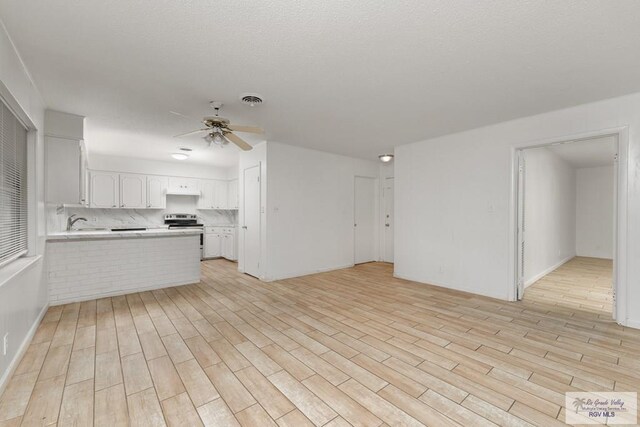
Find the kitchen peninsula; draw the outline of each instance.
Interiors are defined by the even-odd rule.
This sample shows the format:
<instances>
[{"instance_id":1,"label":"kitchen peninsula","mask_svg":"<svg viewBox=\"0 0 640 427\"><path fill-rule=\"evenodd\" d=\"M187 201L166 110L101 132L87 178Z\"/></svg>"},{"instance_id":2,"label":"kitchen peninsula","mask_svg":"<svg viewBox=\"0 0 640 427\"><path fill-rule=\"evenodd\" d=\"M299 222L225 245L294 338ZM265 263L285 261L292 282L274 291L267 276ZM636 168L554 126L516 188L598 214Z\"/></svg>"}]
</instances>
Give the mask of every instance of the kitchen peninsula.
<instances>
[{"instance_id":1,"label":"kitchen peninsula","mask_svg":"<svg viewBox=\"0 0 640 427\"><path fill-rule=\"evenodd\" d=\"M174 229L159 228L138 231L80 230L51 233L47 239L47 247L49 294L50 304L55 305L192 283L197 283L200 279L200 235L203 229Z\"/></svg>"}]
</instances>

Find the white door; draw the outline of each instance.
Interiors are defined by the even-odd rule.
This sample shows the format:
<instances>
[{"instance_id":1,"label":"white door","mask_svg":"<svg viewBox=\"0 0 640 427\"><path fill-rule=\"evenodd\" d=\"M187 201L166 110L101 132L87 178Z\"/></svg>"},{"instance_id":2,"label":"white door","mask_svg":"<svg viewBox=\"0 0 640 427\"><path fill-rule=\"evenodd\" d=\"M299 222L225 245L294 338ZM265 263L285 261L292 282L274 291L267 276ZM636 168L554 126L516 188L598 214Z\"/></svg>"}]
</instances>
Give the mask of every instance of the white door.
<instances>
[{"instance_id":1,"label":"white door","mask_svg":"<svg viewBox=\"0 0 640 427\"><path fill-rule=\"evenodd\" d=\"M261 236L260 211L261 186L260 181L260 166L259 165L245 169L243 173L244 180L243 219L242 231L243 235L243 261L245 273L249 274L255 277L260 277L260 234Z\"/></svg>"},{"instance_id":2,"label":"white door","mask_svg":"<svg viewBox=\"0 0 640 427\"><path fill-rule=\"evenodd\" d=\"M147 207L155 209L166 209L166 193L168 185L168 178L163 176L147 176Z\"/></svg>"},{"instance_id":3,"label":"white door","mask_svg":"<svg viewBox=\"0 0 640 427\"><path fill-rule=\"evenodd\" d=\"M376 261L376 217L375 213L376 209L375 199L376 191L376 180L372 178L359 177L355 177L355 191L354 224L355 251L354 264Z\"/></svg>"},{"instance_id":4,"label":"white door","mask_svg":"<svg viewBox=\"0 0 640 427\"><path fill-rule=\"evenodd\" d=\"M147 207L146 186L146 175L130 174L120 174L120 207L125 208L138 209Z\"/></svg>"},{"instance_id":5,"label":"white door","mask_svg":"<svg viewBox=\"0 0 640 427\"><path fill-rule=\"evenodd\" d=\"M119 192L119 173L103 172L98 172L92 171L90 174L90 207L95 208L118 208L120 203Z\"/></svg>"},{"instance_id":6,"label":"white door","mask_svg":"<svg viewBox=\"0 0 640 427\"><path fill-rule=\"evenodd\" d=\"M387 178L383 187L384 209L384 262L394 263L394 218L393 214L394 210L394 178Z\"/></svg>"}]
</instances>

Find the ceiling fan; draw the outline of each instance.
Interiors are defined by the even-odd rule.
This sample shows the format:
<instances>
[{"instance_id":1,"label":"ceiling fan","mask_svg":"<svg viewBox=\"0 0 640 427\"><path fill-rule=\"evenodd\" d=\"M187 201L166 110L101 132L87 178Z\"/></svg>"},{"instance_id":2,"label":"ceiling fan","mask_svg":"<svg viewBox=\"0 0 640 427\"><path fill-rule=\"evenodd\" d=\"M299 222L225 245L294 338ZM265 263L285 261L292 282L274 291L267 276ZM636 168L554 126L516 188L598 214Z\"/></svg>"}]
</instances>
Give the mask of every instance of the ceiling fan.
<instances>
[{"instance_id":1,"label":"ceiling fan","mask_svg":"<svg viewBox=\"0 0 640 427\"><path fill-rule=\"evenodd\" d=\"M223 105L221 102L213 101L210 104L215 111L215 116L204 117L201 121L205 126L204 128L173 136L176 137L182 137L206 131L206 135L202 138L210 144L214 144L223 147L231 142L244 151L252 150L252 146L232 132L242 132L262 134L263 130L257 127L233 125L228 119L219 116L219 111ZM172 111L171 113L185 117L191 118L180 113Z\"/></svg>"}]
</instances>

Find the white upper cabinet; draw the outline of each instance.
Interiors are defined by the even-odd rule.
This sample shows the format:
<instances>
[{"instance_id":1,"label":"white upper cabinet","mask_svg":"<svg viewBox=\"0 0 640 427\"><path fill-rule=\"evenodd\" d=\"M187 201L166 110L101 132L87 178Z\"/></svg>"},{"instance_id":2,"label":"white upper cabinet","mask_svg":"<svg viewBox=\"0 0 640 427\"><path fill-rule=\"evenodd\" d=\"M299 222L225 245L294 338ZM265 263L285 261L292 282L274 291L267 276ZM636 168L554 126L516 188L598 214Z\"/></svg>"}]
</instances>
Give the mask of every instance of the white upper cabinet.
<instances>
[{"instance_id":1,"label":"white upper cabinet","mask_svg":"<svg viewBox=\"0 0 640 427\"><path fill-rule=\"evenodd\" d=\"M45 142L47 169L47 201L51 203L62 204L80 204L84 205L86 203L84 187L85 187L86 158L83 152L83 141L77 140L46 136Z\"/></svg>"},{"instance_id":2,"label":"white upper cabinet","mask_svg":"<svg viewBox=\"0 0 640 427\"><path fill-rule=\"evenodd\" d=\"M89 196L89 207L96 208L153 209L166 209L166 198L167 194L197 196L197 208L203 210L216 210L238 209L238 180L226 181L222 180L173 177L90 170L88 182ZM80 191L80 198L84 197Z\"/></svg>"},{"instance_id":3,"label":"white upper cabinet","mask_svg":"<svg viewBox=\"0 0 640 427\"><path fill-rule=\"evenodd\" d=\"M147 208L156 209L162 209L166 208L166 195L168 187L168 177L160 176L147 176Z\"/></svg>"},{"instance_id":4,"label":"white upper cabinet","mask_svg":"<svg viewBox=\"0 0 640 427\"><path fill-rule=\"evenodd\" d=\"M227 209L228 207L227 195L228 195L227 181L215 180L215 192L214 203L215 209Z\"/></svg>"},{"instance_id":5,"label":"white upper cabinet","mask_svg":"<svg viewBox=\"0 0 640 427\"><path fill-rule=\"evenodd\" d=\"M228 204L227 201L227 182L220 180L200 180L200 197L198 203L198 209L227 209Z\"/></svg>"},{"instance_id":6,"label":"white upper cabinet","mask_svg":"<svg viewBox=\"0 0 640 427\"><path fill-rule=\"evenodd\" d=\"M133 174L120 174L120 207L122 208L135 209L146 208L148 204L147 201L147 178L145 175Z\"/></svg>"},{"instance_id":7,"label":"white upper cabinet","mask_svg":"<svg viewBox=\"0 0 640 427\"><path fill-rule=\"evenodd\" d=\"M227 196L228 201L227 206L228 209L238 209L238 180L236 179L228 182L228 198Z\"/></svg>"},{"instance_id":8,"label":"white upper cabinet","mask_svg":"<svg viewBox=\"0 0 640 427\"><path fill-rule=\"evenodd\" d=\"M121 174L114 172L90 171L89 189L90 197L89 207L96 208L109 208L142 209L147 208L162 209L166 208L166 197L169 177L161 176L134 174Z\"/></svg>"},{"instance_id":9,"label":"white upper cabinet","mask_svg":"<svg viewBox=\"0 0 640 427\"><path fill-rule=\"evenodd\" d=\"M200 193L198 180L194 178L174 177L168 177L168 194L186 194L197 195Z\"/></svg>"},{"instance_id":10,"label":"white upper cabinet","mask_svg":"<svg viewBox=\"0 0 640 427\"><path fill-rule=\"evenodd\" d=\"M93 208L116 208L120 206L119 183L119 173L106 172L90 171L90 202L89 206Z\"/></svg>"},{"instance_id":11,"label":"white upper cabinet","mask_svg":"<svg viewBox=\"0 0 640 427\"><path fill-rule=\"evenodd\" d=\"M52 110L46 110L44 120L44 133L46 172L46 200L51 203L60 204L87 205L86 189L87 185L86 172L87 159L84 144L84 117Z\"/></svg>"},{"instance_id":12,"label":"white upper cabinet","mask_svg":"<svg viewBox=\"0 0 640 427\"><path fill-rule=\"evenodd\" d=\"M215 209L215 195L216 185L214 180L200 180L200 196L198 200L198 209Z\"/></svg>"}]
</instances>

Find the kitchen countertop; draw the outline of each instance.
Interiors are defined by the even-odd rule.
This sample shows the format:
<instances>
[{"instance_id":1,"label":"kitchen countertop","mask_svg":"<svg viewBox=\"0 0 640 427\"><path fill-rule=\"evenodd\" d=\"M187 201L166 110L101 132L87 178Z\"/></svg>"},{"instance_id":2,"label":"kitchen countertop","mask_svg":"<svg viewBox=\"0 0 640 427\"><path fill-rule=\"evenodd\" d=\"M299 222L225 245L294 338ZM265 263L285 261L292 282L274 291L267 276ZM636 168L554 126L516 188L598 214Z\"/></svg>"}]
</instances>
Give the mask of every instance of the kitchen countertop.
<instances>
[{"instance_id":1,"label":"kitchen countertop","mask_svg":"<svg viewBox=\"0 0 640 427\"><path fill-rule=\"evenodd\" d=\"M50 233L47 237L47 241L89 240L100 239L135 238L162 237L167 237L191 235L197 235L202 234L203 229L178 229L156 228L137 231L121 231L99 230L90 230L84 231L80 229L79 230Z\"/></svg>"}]
</instances>

